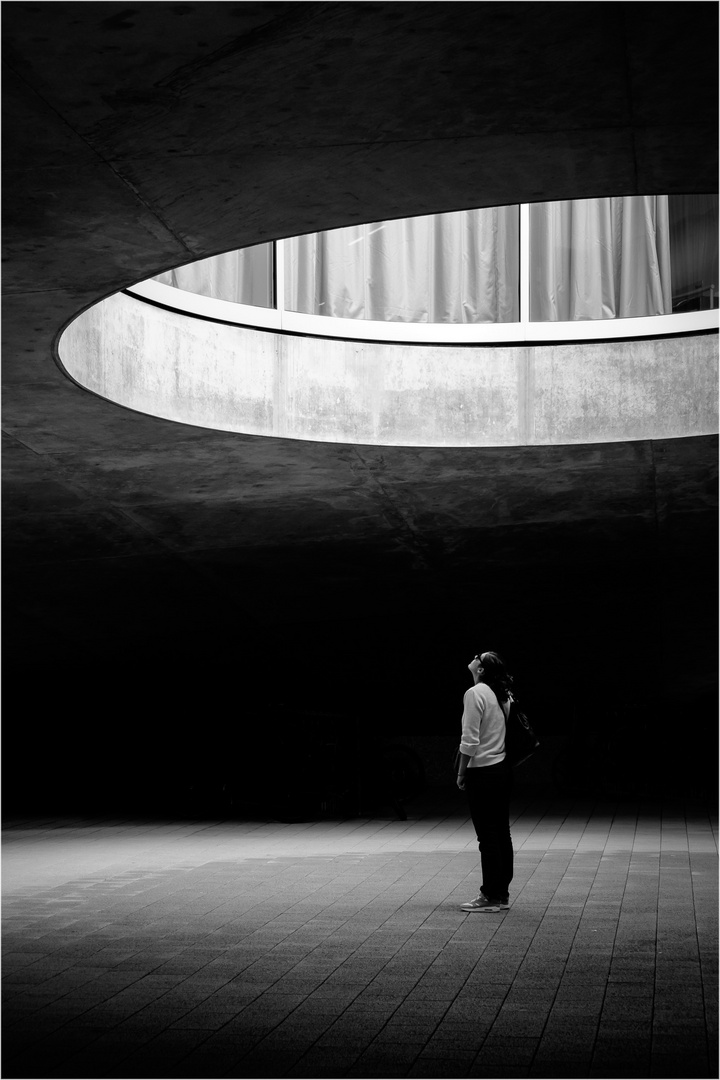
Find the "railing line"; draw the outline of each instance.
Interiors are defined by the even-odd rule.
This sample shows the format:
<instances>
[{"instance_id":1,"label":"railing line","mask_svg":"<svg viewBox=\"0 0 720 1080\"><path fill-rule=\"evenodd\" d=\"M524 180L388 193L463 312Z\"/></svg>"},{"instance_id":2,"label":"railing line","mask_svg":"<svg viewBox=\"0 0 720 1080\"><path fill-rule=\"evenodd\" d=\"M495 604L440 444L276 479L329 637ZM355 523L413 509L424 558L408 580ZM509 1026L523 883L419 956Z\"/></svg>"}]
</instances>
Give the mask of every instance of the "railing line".
<instances>
[{"instance_id":1,"label":"railing line","mask_svg":"<svg viewBox=\"0 0 720 1080\"><path fill-rule=\"evenodd\" d=\"M349 340L390 342L400 344L476 345L515 344L526 342L552 342L656 337L718 329L720 321L719 309L643 317L570 322L530 322L528 318L518 323L464 323L460 324L380 322L313 315L276 308L264 308L233 303L192 293L148 279L123 290L134 297L196 318L272 331ZM284 269L282 255L276 264L277 290L278 300L283 297Z\"/></svg>"}]
</instances>

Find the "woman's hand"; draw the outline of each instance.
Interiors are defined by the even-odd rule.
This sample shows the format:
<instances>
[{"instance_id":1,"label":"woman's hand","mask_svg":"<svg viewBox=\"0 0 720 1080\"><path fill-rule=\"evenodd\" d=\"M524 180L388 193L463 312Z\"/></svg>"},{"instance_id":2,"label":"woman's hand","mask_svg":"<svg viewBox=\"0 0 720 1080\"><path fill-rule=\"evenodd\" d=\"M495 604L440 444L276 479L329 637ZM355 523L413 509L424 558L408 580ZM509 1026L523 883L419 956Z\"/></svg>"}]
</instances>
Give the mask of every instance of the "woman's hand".
<instances>
[{"instance_id":1,"label":"woman's hand","mask_svg":"<svg viewBox=\"0 0 720 1080\"><path fill-rule=\"evenodd\" d=\"M459 789L464 791L466 787L465 780L465 773L459 773L457 777L457 785Z\"/></svg>"}]
</instances>

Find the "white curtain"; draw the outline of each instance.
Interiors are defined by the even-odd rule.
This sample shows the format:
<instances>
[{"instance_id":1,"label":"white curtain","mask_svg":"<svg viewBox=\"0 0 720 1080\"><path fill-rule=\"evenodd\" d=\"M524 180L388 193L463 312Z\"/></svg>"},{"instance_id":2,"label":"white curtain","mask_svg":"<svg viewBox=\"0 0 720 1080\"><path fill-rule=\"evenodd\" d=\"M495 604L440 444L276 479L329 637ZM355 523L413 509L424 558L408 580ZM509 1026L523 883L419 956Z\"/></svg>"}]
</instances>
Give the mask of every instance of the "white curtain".
<instances>
[{"instance_id":1,"label":"white curtain","mask_svg":"<svg viewBox=\"0 0 720 1080\"><path fill-rule=\"evenodd\" d=\"M272 244L268 243L225 253L179 267L157 276L155 280L189 292L232 302L270 308L273 304L273 255Z\"/></svg>"},{"instance_id":2,"label":"white curtain","mask_svg":"<svg viewBox=\"0 0 720 1080\"><path fill-rule=\"evenodd\" d=\"M672 311L669 220L667 196L608 198L536 204L530 206L530 247L531 281L530 318L534 321L566 321L620 318L666 314Z\"/></svg>"},{"instance_id":3,"label":"white curtain","mask_svg":"<svg viewBox=\"0 0 720 1080\"><path fill-rule=\"evenodd\" d=\"M511 206L377 222L285 240L285 306L292 311L345 318L424 323L519 323L519 207ZM670 217L667 195L594 199L530 205L530 317L532 321L564 321L610 319L671 313L673 292L708 277L717 285L717 197L692 196ZM272 244L266 244L205 259L168 272L157 279L182 289L239 303L270 307L273 303ZM670 257L671 232L673 241L673 268Z\"/></svg>"},{"instance_id":4,"label":"white curtain","mask_svg":"<svg viewBox=\"0 0 720 1080\"><path fill-rule=\"evenodd\" d=\"M347 318L422 323L519 322L519 213L517 205L373 223L294 238L286 241L286 306L293 311Z\"/></svg>"}]
</instances>

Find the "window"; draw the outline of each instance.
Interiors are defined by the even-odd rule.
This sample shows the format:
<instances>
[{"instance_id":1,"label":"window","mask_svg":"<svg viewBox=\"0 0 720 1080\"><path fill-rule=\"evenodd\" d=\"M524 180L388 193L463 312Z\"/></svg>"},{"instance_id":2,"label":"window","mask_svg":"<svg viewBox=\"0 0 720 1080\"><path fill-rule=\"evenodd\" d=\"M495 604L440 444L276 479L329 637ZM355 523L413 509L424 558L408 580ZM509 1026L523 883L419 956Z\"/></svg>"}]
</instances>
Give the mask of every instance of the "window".
<instances>
[{"instance_id":1,"label":"window","mask_svg":"<svg viewBox=\"0 0 720 1080\"><path fill-rule=\"evenodd\" d=\"M632 196L488 208L371 223L286 239L212 257L166 272L153 280L189 294L222 302L220 314L213 306L202 309L211 317L318 335L416 341L501 341L602 336L601 323L625 321L624 335L668 332L627 321L714 311L718 306L718 197L714 195ZM677 322L678 333L696 326ZM243 306L241 315L227 305Z\"/></svg>"}]
</instances>

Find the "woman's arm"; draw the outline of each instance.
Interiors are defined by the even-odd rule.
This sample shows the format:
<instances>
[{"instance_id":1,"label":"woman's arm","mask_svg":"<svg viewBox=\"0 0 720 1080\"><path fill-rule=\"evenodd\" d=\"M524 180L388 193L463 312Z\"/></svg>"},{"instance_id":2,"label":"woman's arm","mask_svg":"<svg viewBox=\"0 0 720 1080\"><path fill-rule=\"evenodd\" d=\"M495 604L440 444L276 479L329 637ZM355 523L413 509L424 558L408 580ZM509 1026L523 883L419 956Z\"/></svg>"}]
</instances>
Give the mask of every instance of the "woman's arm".
<instances>
[{"instance_id":1,"label":"woman's arm","mask_svg":"<svg viewBox=\"0 0 720 1080\"><path fill-rule=\"evenodd\" d=\"M471 758L470 756L460 751L459 756L459 763L457 781L457 785L460 790L465 790L465 774Z\"/></svg>"},{"instance_id":2,"label":"woman's arm","mask_svg":"<svg viewBox=\"0 0 720 1080\"><path fill-rule=\"evenodd\" d=\"M477 753L479 746L480 729L485 706L484 697L472 688L464 694L464 705L461 725L462 731L460 746L461 753L471 758Z\"/></svg>"}]
</instances>

